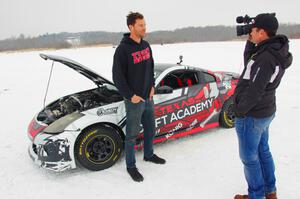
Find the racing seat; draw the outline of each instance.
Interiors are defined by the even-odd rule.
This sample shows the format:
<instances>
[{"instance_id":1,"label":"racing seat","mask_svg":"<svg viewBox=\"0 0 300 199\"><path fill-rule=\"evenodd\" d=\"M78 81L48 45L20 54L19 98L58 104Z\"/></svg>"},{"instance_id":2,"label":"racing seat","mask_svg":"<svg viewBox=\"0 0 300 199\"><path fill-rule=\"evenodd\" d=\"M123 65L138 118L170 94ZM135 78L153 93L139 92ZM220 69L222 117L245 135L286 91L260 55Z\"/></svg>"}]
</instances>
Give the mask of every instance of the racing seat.
<instances>
[{"instance_id":1,"label":"racing seat","mask_svg":"<svg viewBox=\"0 0 300 199\"><path fill-rule=\"evenodd\" d=\"M179 88L182 88L183 86L183 84L180 78L176 77L176 80Z\"/></svg>"},{"instance_id":2,"label":"racing seat","mask_svg":"<svg viewBox=\"0 0 300 199\"><path fill-rule=\"evenodd\" d=\"M192 82L193 81L189 78L188 80L187 78L187 82L186 80L188 87L189 85L189 87L193 85Z\"/></svg>"}]
</instances>

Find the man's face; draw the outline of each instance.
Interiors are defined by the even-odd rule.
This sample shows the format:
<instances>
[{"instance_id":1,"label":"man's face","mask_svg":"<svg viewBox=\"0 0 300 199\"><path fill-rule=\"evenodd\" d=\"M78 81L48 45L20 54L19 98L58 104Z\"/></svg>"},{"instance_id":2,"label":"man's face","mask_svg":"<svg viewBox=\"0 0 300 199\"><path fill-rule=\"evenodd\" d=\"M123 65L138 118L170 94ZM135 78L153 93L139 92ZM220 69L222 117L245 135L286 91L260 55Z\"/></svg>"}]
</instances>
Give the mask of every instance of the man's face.
<instances>
[{"instance_id":1,"label":"man's face","mask_svg":"<svg viewBox=\"0 0 300 199\"><path fill-rule=\"evenodd\" d=\"M254 43L257 44L263 41L268 38L267 35L267 34L263 29L259 29L256 27L252 28L252 29L249 35L249 40Z\"/></svg>"},{"instance_id":2,"label":"man's face","mask_svg":"<svg viewBox=\"0 0 300 199\"><path fill-rule=\"evenodd\" d=\"M145 37L146 31L146 24L144 19L136 19L136 21L134 25L129 25L130 32L141 38Z\"/></svg>"}]
</instances>

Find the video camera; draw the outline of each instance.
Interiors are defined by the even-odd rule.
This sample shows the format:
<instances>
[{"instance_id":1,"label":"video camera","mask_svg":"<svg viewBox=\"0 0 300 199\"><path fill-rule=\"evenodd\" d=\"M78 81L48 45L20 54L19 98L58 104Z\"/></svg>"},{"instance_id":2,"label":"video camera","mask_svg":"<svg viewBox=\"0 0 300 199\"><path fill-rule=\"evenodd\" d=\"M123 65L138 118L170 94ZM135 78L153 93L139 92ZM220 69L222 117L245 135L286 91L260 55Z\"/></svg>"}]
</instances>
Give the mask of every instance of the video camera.
<instances>
[{"instance_id":1,"label":"video camera","mask_svg":"<svg viewBox=\"0 0 300 199\"><path fill-rule=\"evenodd\" d=\"M250 33L253 26L254 20L255 17L250 17L247 15L246 14L243 18L243 16L239 16L236 18L236 22L240 24L243 23L246 25L238 25L236 26L237 36L248 35Z\"/></svg>"},{"instance_id":2,"label":"video camera","mask_svg":"<svg viewBox=\"0 0 300 199\"><path fill-rule=\"evenodd\" d=\"M245 25L238 25L236 26L237 36L240 36L249 34L254 26L255 20L259 20L255 18L264 15L264 14L260 14L255 17L250 17L247 15L243 16L239 16L236 18L236 22L239 24L243 23ZM264 13L267 14L269 14L274 16L275 17L276 15L276 13ZM277 24L278 23L276 19L275 19ZM277 26L276 30L278 28ZM278 27L278 24L277 25Z\"/></svg>"}]
</instances>

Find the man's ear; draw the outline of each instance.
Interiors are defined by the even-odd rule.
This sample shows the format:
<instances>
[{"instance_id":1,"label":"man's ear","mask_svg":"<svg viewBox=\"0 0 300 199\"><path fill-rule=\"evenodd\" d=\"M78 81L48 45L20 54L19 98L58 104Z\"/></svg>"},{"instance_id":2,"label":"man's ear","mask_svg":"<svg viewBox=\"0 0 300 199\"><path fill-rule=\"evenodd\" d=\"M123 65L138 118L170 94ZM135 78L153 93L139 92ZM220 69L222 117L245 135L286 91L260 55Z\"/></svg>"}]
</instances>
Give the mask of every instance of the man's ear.
<instances>
[{"instance_id":1,"label":"man's ear","mask_svg":"<svg viewBox=\"0 0 300 199\"><path fill-rule=\"evenodd\" d=\"M131 33L132 28L133 30L133 25L129 25L128 27Z\"/></svg>"},{"instance_id":2,"label":"man's ear","mask_svg":"<svg viewBox=\"0 0 300 199\"><path fill-rule=\"evenodd\" d=\"M264 29L260 29L259 33L262 37L263 36L267 35L267 33Z\"/></svg>"}]
</instances>

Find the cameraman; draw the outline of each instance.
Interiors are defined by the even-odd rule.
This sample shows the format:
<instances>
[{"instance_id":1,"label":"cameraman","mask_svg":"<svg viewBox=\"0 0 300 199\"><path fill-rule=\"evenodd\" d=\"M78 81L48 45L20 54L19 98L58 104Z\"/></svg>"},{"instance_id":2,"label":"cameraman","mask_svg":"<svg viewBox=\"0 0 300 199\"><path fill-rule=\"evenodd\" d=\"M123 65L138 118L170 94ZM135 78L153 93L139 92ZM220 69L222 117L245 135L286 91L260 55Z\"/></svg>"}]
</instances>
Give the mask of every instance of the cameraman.
<instances>
[{"instance_id":1,"label":"cameraman","mask_svg":"<svg viewBox=\"0 0 300 199\"><path fill-rule=\"evenodd\" d=\"M277 199L275 182L276 181L274 172L275 168L272 156L270 151L268 142L269 134L269 125L275 116L276 108L276 101L275 94L278 87L286 69L292 64L292 56L289 52L288 38L283 35L276 35L278 27L278 22L274 14L263 13L256 16L250 27L249 37L247 41L244 53L244 69L239 79L238 85L235 90L234 99L234 104L236 116L236 128L239 145L239 155L244 167L244 172L246 180L248 184L248 195L236 195L234 199L261 199L265 198L270 199Z\"/></svg>"}]
</instances>

